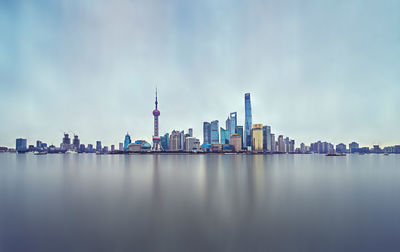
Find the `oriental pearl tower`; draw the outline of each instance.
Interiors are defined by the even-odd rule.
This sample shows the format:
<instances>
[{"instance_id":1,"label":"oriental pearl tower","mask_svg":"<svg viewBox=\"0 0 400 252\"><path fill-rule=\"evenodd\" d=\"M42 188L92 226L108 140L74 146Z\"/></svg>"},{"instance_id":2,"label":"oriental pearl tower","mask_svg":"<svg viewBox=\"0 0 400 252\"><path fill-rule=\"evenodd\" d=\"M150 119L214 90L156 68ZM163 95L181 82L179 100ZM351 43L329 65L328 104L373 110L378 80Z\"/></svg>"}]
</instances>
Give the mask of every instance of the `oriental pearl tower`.
<instances>
[{"instance_id":1,"label":"oriental pearl tower","mask_svg":"<svg viewBox=\"0 0 400 252\"><path fill-rule=\"evenodd\" d=\"M155 108L152 113L153 113L154 119L154 130L153 141L153 145L152 150L154 151L158 151L162 150L161 144L160 143L161 141L159 135L159 124L158 117L160 116L160 112L158 109L157 93L157 89L156 88L155 106Z\"/></svg>"}]
</instances>

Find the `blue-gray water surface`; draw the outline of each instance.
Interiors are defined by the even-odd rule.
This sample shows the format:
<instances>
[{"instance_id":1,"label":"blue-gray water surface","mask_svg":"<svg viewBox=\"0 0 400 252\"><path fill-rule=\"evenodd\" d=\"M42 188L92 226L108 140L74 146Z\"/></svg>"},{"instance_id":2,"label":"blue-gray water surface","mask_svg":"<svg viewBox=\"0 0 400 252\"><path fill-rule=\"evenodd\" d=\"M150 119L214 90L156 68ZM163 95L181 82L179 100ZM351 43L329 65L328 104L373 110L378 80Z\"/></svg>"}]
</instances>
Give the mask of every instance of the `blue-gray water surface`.
<instances>
[{"instance_id":1,"label":"blue-gray water surface","mask_svg":"<svg viewBox=\"0 0 400 252\"><path fill-rule=\"evenodd\" d=\"M0 251L400 251L400 155L348 155L344 157L327 157L323 155L125 155L57 154L36 156L31 154L0 153Z\"/></svg>"}]
</instances>

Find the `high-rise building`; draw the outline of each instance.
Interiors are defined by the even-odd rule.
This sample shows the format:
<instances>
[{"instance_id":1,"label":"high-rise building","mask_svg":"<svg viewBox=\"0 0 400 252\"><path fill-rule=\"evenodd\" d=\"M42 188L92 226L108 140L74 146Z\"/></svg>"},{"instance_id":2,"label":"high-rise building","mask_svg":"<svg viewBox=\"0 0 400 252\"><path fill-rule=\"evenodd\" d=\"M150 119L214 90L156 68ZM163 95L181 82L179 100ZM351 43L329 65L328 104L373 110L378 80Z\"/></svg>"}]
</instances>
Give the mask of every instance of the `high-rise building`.
<instances>
[{"instance_id":1,"label":"high-rise building","mask_svg":"<svg viewBox=\"0 0 400 252\"><path fill-rule=\"evenodd\" d=\"M243 126L236 126L235 132L240 135L241 139L242 146L241 147L243 150L244 141L243 134L244 134L243 130Z\"/></svg>"},{"instance_id":2,"label":"high-rise building","mask_svg":"<svg viewBox=\"0 0 400 252\"><path fill-rule=\"evenodd\" d=\"M97 152L101 152L102 150L102 146L101 141L96 141L96 150Z\"/></svg>"},{"instance_id":3,"label":"high-rise building","mask_svg":"<svg viewBox=\"0 0 400 252\"><path fill-rule=\"evenodd\" d=\"M132 141L131 142L131 138L129 134L128 135L128 131L127 133L124 140L124 146L123 150L126 151L127 151L128 148Z\"/></svg>"},{"instance_id":4,"label":"high-rise building","mask_svg":"<svg viewBox=\"0 0 400 252\"><path fill-rule=\"evenodd\" d=\"M180 132L180 150L184 150L185 142L185 134L183 130Z\"/></svg>"},{"instance_id":5,"label":"high-rise building","mask_svg":"<svg viewBox=\"0 0 400 252\"><path fill-rule=\"evenodd\" d=\"M16 140L16 151L20 153L26 152L27 150L27 139L19 138L17 139Z\"/></svg>"},{"instance_id":6,"label":"high-rise building","mask_svg":"<svg viewBox=\"0 0 400 252\"><path fill-rule=\"evenodd\" d=\"M300 146L300 151L301 153L305 153L306 151L306 147L304 143L301 143Z\"/></svg>"},{"instance_id":7,"label":"high-rise building","mask_svg":"<svg viewBox=\"0 0 400 252\"><path fill-rule=\"evenodd\" d=\"M189 136L192 137L193 137L193 129L191 128L189 128L188 131Z\"/></svg>"},{"instance_id":8,"label":"high-rise building","mask_svg":"<svg viewBox=\"0 0 400 252\"><path fill-rule=\"evenodd\" d=\"M211 143L218 143L219 141L219 121L217 120L213 120L215 121L211 121Z\"/></svg>"},{"instance_id":9,"label":"high-rise building","mask_svg":"<svg viewBox=\"0 0 400 252\"><path fill-rule=\"evenodd\" d=\"M288 154L290 146L290 142L289 137L285 137L287 138L284 138L284 143L285 151L283 152L287 152Z\"/></svg>"},{"instance_id":10,"label":"high-rise building","mask_svg":"<svg viewBox=\"0 0 400 252\"><path fill-rule=\"evenodd\" d=\"M115 145L111 145L111 152L115 151Z\"/></svg>"},{"instance_id":11,"label":"high-rise building","mask_svg":"<svg viewBox=\"0 0 400 252\"><path fill-rule=\"evenodd\" d=\"M285 147L284 142L283 135L279 135L278 140L278 152L284 153L285 151Z\"/></svg>"},{"instance_id":12,"label":"high-rise building","mask_svg":"<svg viewBox=\"0 0 400 252\"><path fill-rule=\"evenodd\" d=\"M36 143L36 148L38 149L42 148L42 142L39 140L37 140Z\"/></svg>"},{"instance_id":13,"label":"high-rise building","mask_svg":"<svg viewBox=\"0 0 400 252\"><path fill-rule=\"evenodd\" d=\"M88 152L93 152L94 151L93 146L92 144L88 144L87 148Z\"/></svg>"},{"instance_id":14,"label":"high-rise building","mask_svg":"<svg viewBox=\"0 0 400 252\"><path fill-rule=\"evenodd\" d=\"M203 144L210 144L211 142L211 124L208 122L203 122Z\"/></svg>"},{"instance_id":15,"label":"high-rise building","mask_svg":"<svg viewBox=\"0 0 400 252\"><path fill-rule=\"evenodd\" d=\"M228 117L225 123L226 125L225 124L226 128L227 133L228 131L228 133L230 137L231 128L230 130L231 126L231 122L230 117Z\"/></svg>"},{"instance_id":16,"label":"high-rise building","mask_svg":"<svg viewBox=\"0 0 400 252\"><path fill-rule=\"evenodd\" d=\"M271 152L276 152L276 147L275 134L271 134Z\"/></svg>"},{"instance_id":17,"label":"high-rise building","mask_svg":"<svg viewBox=\"0 0 400 252\"><path fill-rule=\"evenodd\" d=\"M161 145L163 150L169 150L169 133L167 133L163 136L161 136Z\"/></svg>"},{"instance_id":18,"label":"high-rise building","mask_svg":"<svg viewBox=\"0 0 400 252\"><path fill-rule=\"evenodd\" d=\"M220 128L220 132L221 144L229 144L229 132L221 127Z\"/></svg>"},{"instance_id":19,"label":"high-rise building","mask_svg":"<svg viewBox=\"0 0 400 252\"><path fill-rule=\"evenodd\" d=\"M346 153L346 145L342 143L341 143L337 145L336 146L336 152L339 153Z\"/></svg>"},{"instance_id":20,"label":"high-rise building","mask_svg":"<svg viewBox=\"0 0 400 252\"><path fill-rule=\"evenodd\" d=\"M60 146L60 147L62 150L66 150L71 149L71 141L69 137L69 134L65 133L64 132L64 137Z\"/></svg>"},{"instance_id":21,"label":"high-rise building","mask_svg":"<svg viewBox=\"0 0 400 252\"><path fill-rule=\"evenodd\" d=\"M78 135L74 135L73 144L74 149L77 150L78 150L80 145L80 141Z\"/></svg>"},{"instance_id":22,"label":"high-rise building","mask_svg":"<svg viewBox=\"0 0 400 252\"><path fill-rule=\"evenodd\" d=\"M185 147L185 151L199 151L200 149L200 143L199 139L198 139L194 137L188 137L186 138Z\"/></svg>"},{"instance_id":23,"label":"high-rise building","mask_svg":"<svg viewBox=\"0 0 400 252\"><path fill-rule=\"evenodd\" d=\"M252 146L252 138L251 134L252 124L252 113L251 106L250 93L246 93L245 96L245 138L245 147L249 148L250 147Z\"/></svg>"},{"instance_id":24,"label":"high-rise building","mask_svg":"<svg viewBox=\"0 0 400 252\"><path fill-rule=\"evenodd\" d=\"M349 149L351 153L352 153L357 150L359 149L359 144L355 142L353 142L349 144Z\"/></svg>"},{"instance_id":25,"label":"high-rise building","mask_svg":"<svg viewBox=\"0 0 400 252\"><path fill-rule=\"evenodd\" d=\"M85 152L85 145L84 144L80 144L78 152L79 151L81 153Z\"/></svg>"},{"instance_id":26,"label":"high-rise building","mask_svg":"<svg viewBox=\"0 0 400 252\"><path fill-rule=\"evenodd\" d=\"M153 141L153 145L152 150L154 151L158 151L162 149L161 144L160 145L161 140L159 136L159 121L158 117L160 116L160 112L158 109L157 90L156 88L155 104L155 108L152 113L153 113L154 119L154 130Z\"/></svg>"},{"instance_id":27,"label":"high-rise building","mask_svg":"<svg viewBox=\"0 0 400 252\"><path fill-rule=\"evenodd\" d=\"M181 150L180 142L181 144L180 137L181 135L179 131L174 130L171 132L169 144L169 149L172 151L176 151Z\"/></svg>"},{"instance_id":28,"label":"high-rise building","mask_svg":"<svg viewBox=\"0 0 400 252\"><path fill-rule=\"evenodd\" d=\"M123 151L124 150L124 146L123 143L119 143L119 151Z\"/></svg>"},{"instance_id":29,"label":"high-rise building","mask_svg":"<svg viewBox=\"0 0 400 252\"><path fill-rule=\"evenodd\" d=\"M230 138L230 142L233 147L235 152L239 152L242 148L242 138L240 134L233 134Z\"/></svg>"},{"instance_id":30,"label":"high-rise building","mask_svg":"<svg viewBox=\"0 0 400 252\"><path fill-rule=\"evenodd\" d=\"M234 131L236 131L237 123L237 112L231 112L230 114L229 121L230 125L229 126L229 135L231 136L236 133L238 133Z\"/></svg>"},{"instance_id":31,"label":"high-rise building","mask_svg":"<svg viewBox=\"0 0 400 252\"><path fill-rule=\"evenodd\" d=\"M256 152L260 152L263 151L263 125L261 124L253 124L252 129L252 150Z\"/></svg>"},{"instance_id":32,"label":"high-rise building","mask_svg":"<svg viewBox=\"0 0 400 252\"><path fill-rule=\"evenodd\" d=\"M289 153L294 153L295 151L295 140L291 139L293 140L290 140L289 145Z\"/></svg>"},{"instance_id":33,"label":"high-rise building","mask_svg":"<svg viewBox=\"0 0 400 252\"><path fill-rule=\"evenodd\" d=\"M269 126L263 126L263 147L264 151L269 152L271 152L271 127Z\"/></svg>"}]
</instances>

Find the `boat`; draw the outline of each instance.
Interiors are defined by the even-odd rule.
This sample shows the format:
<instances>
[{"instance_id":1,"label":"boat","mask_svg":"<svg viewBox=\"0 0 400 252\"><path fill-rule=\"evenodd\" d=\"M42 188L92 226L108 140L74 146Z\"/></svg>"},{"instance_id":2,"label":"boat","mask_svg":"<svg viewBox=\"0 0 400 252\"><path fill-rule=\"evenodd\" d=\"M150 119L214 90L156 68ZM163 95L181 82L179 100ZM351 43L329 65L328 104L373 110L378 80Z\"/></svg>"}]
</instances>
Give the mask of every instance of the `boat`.
<instances>
[{"instance_id":1,"label":"boat","mask_svg":"<svg viewBox=\"0 0 400 252\"><path fill-rule=\"evenodd\" d=\"M342 153L330 153L326 154L326 156L346 156L346 154Z\"/></svg>"},{"instance_id":2,"label":"boat","mask_svg":"<svg viewBox=\"0 0 400 252\"><path fill-rule=\"evenodd\" d=\"M384 153L385 156L388 156L390 154L388 153Z\"/></svg>"},{"instance_id":3,"label":"boat","mask_svg":"<svg viewBox=\"0 0 400 252\"><path fill-rule=\"evenodd\" d=\"M67 154L78 154L78 152L74 150L68 150L64 153Z\"/></svg>"},{"instance_id":4,"label":"boat","mask_svg":"<svg viewBox=\"0 0 400 252\"><path fill-rule=\"evenodd\" d=\"M48 153L45 151L34 151L33 154L36 155L45 155Z\"/></svg>"}]
</instances>

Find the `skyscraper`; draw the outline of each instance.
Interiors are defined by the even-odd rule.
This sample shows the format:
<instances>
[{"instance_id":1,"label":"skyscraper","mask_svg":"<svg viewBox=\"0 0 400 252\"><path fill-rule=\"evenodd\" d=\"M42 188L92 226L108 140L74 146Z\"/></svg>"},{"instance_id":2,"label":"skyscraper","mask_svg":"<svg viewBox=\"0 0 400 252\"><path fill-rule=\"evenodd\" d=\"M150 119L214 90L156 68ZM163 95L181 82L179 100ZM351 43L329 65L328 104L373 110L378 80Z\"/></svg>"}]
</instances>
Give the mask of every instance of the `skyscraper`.
<instances>
[{"instance_id":1,"label":"skyscraper","mask_svg":"<svg viewBox=\"0 0 400 252\"><path fill-rule=\"evenodd\" d=\"M219 141L219 121L217 120L215 120L211 122L211 143L218 143Z\"/></svg>"},{"instance_id":2,"label":"skyscraper","mask_svg":"<svg viewBox=\"0 0 400 252\"><path fill-rule=\"evenodd\" d=\"M232 136L234 134L238 132L235 132L237 125L237 112L231 112L230 114L229 123L230 121L229 131L229 135Z\"/></svg>"},{"instance_id":3,"label":"skyscraper","mask_svg":"<svg viewBox=\"0 0 400 252\"><path fill-rule=\"evenodd\" d=\"M129 144L131 144L131 139L129 134L127 133L125 137L124 143L124 147L123 149L125 152L128 148Z\"/></svg>"},{"instance_id":4,"label":"skyscraper","mask_svg":"<svg viewBox=\"0 0 400 252\"><path fill-rule=\"evenodd\" d=\"M211 124L208 122L203 122L203 144L211 144Z\"/></svg>"},{"instance_id":5,"label":"skyscraper","mask_svg":"<svg viewBox=\"0 0 400 252\"><path fill-rule=\"evenodd\" d=\"M23 153L27 151L27 139L19 138L17 139L16 140L16 151L20 153Z\"/></svg>"},{"instance_id":6,"label":"skyscraper","mask_svg":"<svg viewBox=\"0 0 400 252\"><path fill-rule=\"evenodd\" d=\"M158 109L157 90L156 88L155 104L155 108L152 113L153 113L154 119L154 130L153 141L153 145L152 150L154 151L158 151L162 149L160 142L161 140L159 136L159 121L158 117L160 116L160 112Z\"/></svg>"},{"instance_id":7,"label":"skyscraper","mask_svg":"<svg viewBox=\"0 0 400 252\"><path fill-rule=\"evenodd\" d=\"M169 145L171 151L177 151L181 149L180 142L180 132L175 130L173 130L170 136L170 140Z\"/></svg>"},{"instance_id":8,"label":"skyscraper","mask_svg":"<svg viewBox=\"0 0 400 252\"><path fill-rule=\"evenodd\" d=\"M123 151L124 149L123 143L119 143L119 151Z\"/></svg>"},{"instance_id":9,"label":"skyscraper","mask_svg":"<svg viewBox=\"0 0 400 252\"><path fill-rule=\"evenodd\" d=\"M285 151L285 147L284 142L283 135L279 135L278 140L278 152L284 153Z\"/></svg>"},{"instance_id":10,"label":"skyscraper","mask_svg":"<svg viewBox=\"0 0 400 252\"><path fill-rule=\"evenodd\" d=\"M102 146L101 141L96 141L96 150L97 152L101 152L102 150Z\"/></svg>"},{"instance_id":11,"label":"skyscraper","mask_svg":"<svg viewBox=\"0 0 400 252\"><path fill-rule=\"evenodd\" d=\"M169 133L167 133L163 136L161 136L161 145L163 150L169 150Z\"/></svg>"},{"instance_id":12,"label":"skyscraper","mask_svg":"<svg viewBox=\"0 0 400 252\"><path fill-rule=\"evenodd\" d=\"M256 152L260 152L263 151L263 125L261 124L254 124L252 128L252 150Z\"/></svg>"},{"instance_id":13,"label":"skyscraper","mask_svg":"<svg viewBox=\"0 0 400 252\"><path fill-rule=\"evenodd\" d=\"M78 150L80 145L80 141L78 135L74 135L73 144L74 149L77 150Z\"/></svg>"},{"instance_id":14,"label":"skyscraper","mask_svg":"<svg viewBox=\"0 0 400 252\"><path fill-rule=\"evenodd\" d=\"M263 126L263 147L264 151L271 152L271 127L269 126Z\"/></svg>"},{"instance_id":15,"label":"skyscraper","mask_svg":"<svg viewBox=\"0 0 400 252\"><path fill-rule=\"evenodd\" d=\"M231 126L231 122L230 117L228 117L225 123L226 128L225 128L228 133L228 134L230 137L231 128L230 130ZM229 140L229 139L228 137L228 142Z\"/></svg>"},{"instance_id":16,"label":"skyscraper","mask_svg":"<svg viewBox=\"0 0 400 252\"><path fill-rule=\"evenodd\" d=\"M250 147L252 146L252 139L251 135L252 123L252 115L251 106L250 93L246 93L245 96L245 147L249 148Z\"/></svg>"},{"instance_id":17,"label":"skyscraper","mask_svg":"<svg viewBox=\"0 0 400 252\"><path fill-rule=\"evenodd\" d=\"M188 131L190 137L193 137L193 129L191 128L189 128Z\"/></svg>"},{"instance_id":18,"label":"skyscraper","mask_svg":"<svg viewBox=\"0 0 400 252\"><path fill-rule=\"evenodd\" d=\"M220 132L221 144L229 144L229 132L221 127L220 128Z\"/></svg>"},{"instance_id":19,"label":"skyscraper","mask_svg":"<svg viewBox=\"0 0 400 252\"><path fill-rule=\"evenodd\" d=\"M241 139L241 144L242 144L241 148L243 149L244 144L243 131L243 126L236 126L235 132L240 135Z\"/></svg>"},{"instance_id":20,"label":"skyscraper","mask_svg":"<svg viewBox=\"0 0 400 252\"><path fill-rule=\"evenodd\" d=\"M238 134L233 134L230 138L230 142L233 146L235 152L239 152L242 148L242 139L240 135Z\"/></svg>"}]
</instances>

